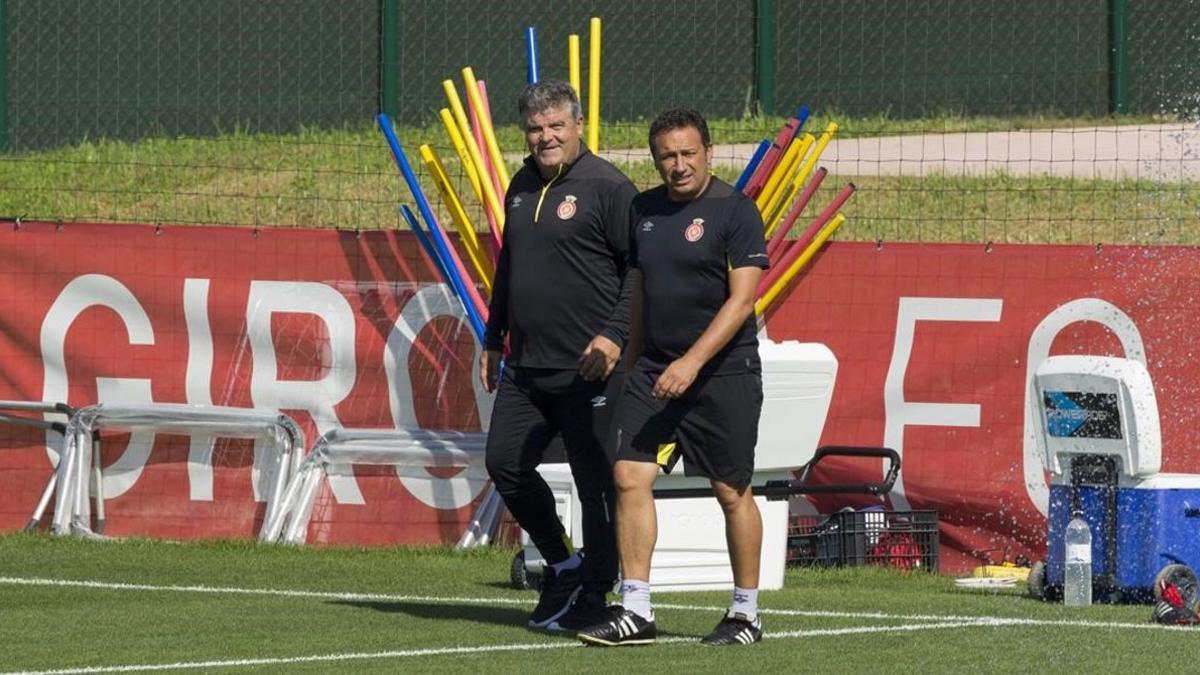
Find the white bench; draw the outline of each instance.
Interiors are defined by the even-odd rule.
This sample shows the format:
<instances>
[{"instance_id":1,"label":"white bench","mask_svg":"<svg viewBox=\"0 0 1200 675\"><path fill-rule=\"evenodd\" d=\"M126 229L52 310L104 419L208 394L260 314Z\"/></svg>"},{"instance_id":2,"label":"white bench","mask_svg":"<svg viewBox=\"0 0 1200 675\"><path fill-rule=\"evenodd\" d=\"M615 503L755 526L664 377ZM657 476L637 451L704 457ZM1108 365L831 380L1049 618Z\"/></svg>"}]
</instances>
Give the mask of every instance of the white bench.
<instances>
[{"instance_id":1,"label":"white bench","mask_svg":"<svg viewBox=\"0 0 1200 675\"><path fill-rule=\"evenodd\" d=\"M61 535L98 536L91 526L90 496L94 496L97 507L97 531L103 530L103 483L92 440L101 428L181 434L204 434L212 437L262 439L269 450L267 472L270 486L264 523L270 521L281 500L289 475L295 471L305 447L304 434L290 417L277 411L216 406L165 403L143 404L110 404L102 403L78 409L69 419L66 427L64 449L57 468L57 492L51 531ZM93 465L94 482L89 480L89 467Z\"/></svg>"},{"instance_id":2,"label":"white bench","mask_svg":"<svg viewBox=\"0 0 1200 675\"><path fill-rule=\"evenodd\" d=\"M0 413L0 422L14 425L41 429L54 432L59 435L59 443L56 449L61 460L66 430L66 422L76 410L63 403L57 402L0 400L0 410L49 414L60 417L63 421L54 421L5 413ZM36 529L54 492L57 481L57 472L52 472L24 530L28 532Z\"/></svg>"},{"instance_id":3,"label":"white bench","mask_svg":"<svg viewBox=\"0 0 1200 675\"><path fill-rule=\"evenodd\" d=\"M307 530L318 488L325 476L337 471L348 470L354 464L416 468L433 467L483 469L486 434L418 429L335 429L323 435L314 445L312 450L288 485L279 508L275 510L272 518L264 522L261 540L270 542L303 543L307 536Z\"/></svg>"}]
</instances>

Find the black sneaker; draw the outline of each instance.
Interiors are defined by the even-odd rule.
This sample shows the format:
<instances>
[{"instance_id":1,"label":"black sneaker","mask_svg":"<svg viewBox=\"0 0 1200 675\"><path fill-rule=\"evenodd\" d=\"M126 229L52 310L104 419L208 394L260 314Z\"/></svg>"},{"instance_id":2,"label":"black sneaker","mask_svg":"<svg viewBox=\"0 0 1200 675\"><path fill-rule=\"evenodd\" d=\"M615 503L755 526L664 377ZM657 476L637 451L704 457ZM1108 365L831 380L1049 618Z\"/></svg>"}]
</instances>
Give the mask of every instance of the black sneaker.
<instances>
[{"instance_id":1,"label":"black sneaker","mask_svg":"<svg viewBox=\"0 0 1200 675\"><path fill-rule=\"evenodd\" d=\"M567 612L548 624L547 630L574 633L609 620L622 609L619 605L607 606L604 592L582 591L576 598Z\"/></svg>"},{"instance_id":2,"label":"black sneaker","mask_svg":"<svg viewBox=\"0 0 1200 675\"><path fill-rule=\"evenodd\" d=\"M730 610L712 632L701 640L702 644L718 646L745 644L751 644L762 640L762 628L761 619L756 615L752 621L744 614Z\"/></svg>"},{"instance_id":3,"label":"black sneaker","mask_svg":"<svg viewBox=\"0 0 1200 675\"><path fill-rule=\"evenodd\" d=\"M655 643L657 633L654 620L648 620L627 609L616 607L606 621L578 631L576 636L587 645L598 646L646 645Z\"/></svg>"},{"instance_id":4,"label":"black sneaker","mask_svg":"<svg viewBox=\"0 0 1200 675\"><path fill-rule=\"evenodd\" d=\"M552 567L546 566L544 571L539 601L529 618L529 626L533 628L544 629L553 621L566 613L581 590L581 569L578 567L555 573Z\"/></svg>"}]
</instances>

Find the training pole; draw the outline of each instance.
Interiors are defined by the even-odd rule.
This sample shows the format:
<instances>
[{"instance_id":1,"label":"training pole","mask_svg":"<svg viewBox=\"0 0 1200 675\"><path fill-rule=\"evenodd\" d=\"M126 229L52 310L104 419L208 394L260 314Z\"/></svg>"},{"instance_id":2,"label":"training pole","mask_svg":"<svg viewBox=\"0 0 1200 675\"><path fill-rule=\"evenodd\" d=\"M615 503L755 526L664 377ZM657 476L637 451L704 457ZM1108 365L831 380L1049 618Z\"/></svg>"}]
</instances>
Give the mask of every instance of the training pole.
<instances>
[{"instance_id":1,"label":"training pole","mask_svg":"<svg viewBox=\"0 0 1200 675\"><path fill-rule=\"evenodd\" d=\"M490 297L492 290L492 275L491 262L482 249L480 242L458 195L452 184L440 159L435 150L426 143L419 147L421 156L440 194L453 223L479 279Z\"/></svg>"},{"instance_id":2,"label":"training pole","mask_svg":"<svg viewBox=\"0 0 1200 675\"><path fill-rule=\"evenodd\" d=\"M467 148L471 160L474 165L479 176L479 181L485 197L485 206L491 210L496 220L498 231L503 232L504 214L497 192L494 188L491 181L487 179L486 168L481 148L476 144L470 129L465 111L454 84L451 80L444 80L443 88L449 102L452 114Z\"/></svg>"},{"instance_id":3,"label":"training pole","mask_svg":"<svg viewBox=\"0 0 1200 675\"><path fill-rule=\"evenodd\" d=\"M764 138L759 144L734 186L737 191L742 191L769 148L772 142L768 139Z\"/></svg>"},{"instance_id":4,"label":"training pole","mask_svg":"<svg viewBox=\"0 0 1200 675\"><path fill-rule=\"evenodd\" d=\"M829 122L813 150L807 157L796 174L789 187L789 197L796 192L805 181L837 131L840 126L835 122ZM779 213L771 215L771 220L767 224L769 232L778 224Z\"/></svg>"},{"instance_id":5,"label":"training pole","mask_svg":"<svg viewBox=\"0 0 1200 675\"><path fill-rule=\"evenodd\" d=\"M534 84L539 81L537 51L537 32L535 27L531 26L526 29L525 39L526 37L527 75L527 84Z\"/></svg>"},{"instance_id":6,"label":"training pole","mask_svg":"<svg viewBox=\"0 0 1200 675\"><path fill-rule=\"evenodd\" d=\"M784 274L779 279L755 304L755 313L761 317L793 279L807 264L821 247L846 220L844 214L838 212L829 225L822 229L815 239L803 252L798 258L789 265Z\"/></svg>"},{"instance_id":7,"label":"training pole","mask_svg":"<svg viewBox=\"0 0 1200 675\"><path fill-rule=\"evenodd\" d=\"M568 35L568 63L569 81L576 93L577 98L582 98L580 64L580 40L579 35L575 34Z\"/></svg>"},{"instance_id":8,"label":"training pole","mask_svg":"<svg viewBox=\"0 0 1200 675\"><path fill-rule=\"evenodd\" d=\"M598 153L600 149L600 93L601 71L601 19L593 16L590 20L588 118L587 124L589 149L594 153Z\"/></svg>"},{"instance_id":9,"label":"training pole","mask_svg":"<svg viewBox=\"0 0 1200 675\"><path fill-rule=\"evenodd\" d=\"M377 115L377 122L386 139L393 156L430 232L433 246L444 265L452 287L458 296L466 314L468 321L474 330L478 340L483 343L484 323L471 299L471 294L464 279L459 278L452 266L452 261L456 258L436 225L436 221L428 202L407 158L394 132L390 118L385 113ZM475 297L479 296L476 290Z\"/></svg>"},{"instance_id":10,"label":"training pole","mask_svg":"<svg viewBox=\"0 0 1200 675\"><path fill-rule=\"evenodd\" d=\"M767 248L769 260L773 262L777 260L777 252L780 251L786 237L801 213L822 183L828 172L825 168L821 166L806 186L804 191L792 206L786 218L770 238Z\"/></svg>"},{"instance_id":11,"label":"training pole","mask_svg":"<svg viewBox=\"0 0 1200 675\"><path fill-rule=\"evenodd\" d=\"M485 114L486 108L481 100L479 85L470 66L461 70L464 81L464 86L472 106L478 112L483 134L492 166L500 180L501 188L498 192L502 194L506 191L509 183L509 177L503 156L496 140L492 122L489 115Z\"/></svg>"},{"instance_id":12,"label":"training pole","mask_svg":"<svg viewBox=\"0 0 1200 675\"><path fill-rule=\"evenodd\" d=\"M788 268L793 260L802 252L806 237L802 237L791 245L782 255L778 266L773 266L761 280L757 289L761 295L763 291L770 288ZM831 203L824 208L813 221L805 235L815 227L823 227L838 211L855 191L856 187L853 183L848 183L838 194Z\"/></svg>"},{"instance_id":13,"label":"training pole","mask_svg":"<svg viewBox=\"0 0 1200 675\"><path fill-rule=\"evenodd\" d=\"M488 222L489 228L493 242L493 252L498 251L501 241L500 232L493 213L489 207L481 183L481 178L478 173L471 158L469 151L456 122L448 109L442 108L439 114L452 145L468 178L474 193Z\"/></svg>"}]
</instances>

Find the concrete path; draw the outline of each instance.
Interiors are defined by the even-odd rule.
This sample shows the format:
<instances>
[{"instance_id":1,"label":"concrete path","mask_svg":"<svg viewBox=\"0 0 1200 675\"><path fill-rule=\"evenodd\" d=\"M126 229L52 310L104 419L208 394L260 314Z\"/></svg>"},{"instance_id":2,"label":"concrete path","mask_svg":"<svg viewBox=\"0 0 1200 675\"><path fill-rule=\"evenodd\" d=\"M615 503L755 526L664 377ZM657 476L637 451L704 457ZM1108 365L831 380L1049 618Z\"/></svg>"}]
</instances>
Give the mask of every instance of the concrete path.
<instances>
[{"instance_id":1,"label":"concrete path","mask_svg":"<svg viewBox=\"0 0 1200 675\"><path fill-rule=\"evenodd\" d=\"M950 174L981 175L1004 173L1011 175L1049 175L1090 179L1130 178L1164 182L1200 181L1200 124L1167 124L994 132L932 134L833 140L819 162L835 175L854 176ZM716 145L714 162L744 168L758 144ZM649 161L649 152L644 150L602 151L602 156L625 161Z\"/></svg>"}]
</instances>

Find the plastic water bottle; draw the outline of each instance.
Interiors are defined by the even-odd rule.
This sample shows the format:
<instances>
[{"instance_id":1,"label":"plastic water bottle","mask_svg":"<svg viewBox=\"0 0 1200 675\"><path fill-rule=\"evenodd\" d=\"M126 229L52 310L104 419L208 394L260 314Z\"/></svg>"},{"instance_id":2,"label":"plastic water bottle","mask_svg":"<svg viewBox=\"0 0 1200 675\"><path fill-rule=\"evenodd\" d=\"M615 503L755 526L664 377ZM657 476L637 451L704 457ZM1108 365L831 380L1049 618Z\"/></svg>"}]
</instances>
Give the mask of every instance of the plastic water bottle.
<instances>
[{"instance_id":1,"label":"plastic water bottle","mask_svg":"<svg viewBox=\"0 0 1200 675\"><path fill-rule=\"evenodd\" d=\"M1064 604L1068 606L1088 606L1092 604L1092 571L1091 534L1088 524L1079 514L1072 518L1067 527L1065 535L1065 563Z\"/></svg>"}]
</instances>

